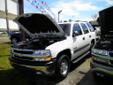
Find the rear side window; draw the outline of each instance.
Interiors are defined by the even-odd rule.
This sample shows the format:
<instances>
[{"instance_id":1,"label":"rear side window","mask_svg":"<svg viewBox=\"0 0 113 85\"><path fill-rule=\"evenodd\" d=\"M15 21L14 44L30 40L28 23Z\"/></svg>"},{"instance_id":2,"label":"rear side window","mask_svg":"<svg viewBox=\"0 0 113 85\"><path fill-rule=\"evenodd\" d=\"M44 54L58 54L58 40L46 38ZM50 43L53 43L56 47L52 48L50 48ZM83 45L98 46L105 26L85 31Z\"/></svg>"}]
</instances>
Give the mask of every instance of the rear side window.
<instances>
[{"instance_id":1,"label":"rear side window","mask_svg":"<svg viewBox=\"0 0 113 85\"><path fill-rule=\"evenodd\" d=\"M80 34L81 36L82 32L81 29L79 25L80 24L74 24L73 28L73 32L77 31L79 36Z\"/></svg>"},{"instance_id":2,"label":"rear side window","mask_svg":"<svg viewBox=\"0 0 113 85\"><path fill-rule=\"evenodd\" d=\"M84 34L89 33L89 31L87 27L84 23L81 23L81 26L84 32Z\"/></svg>"},{"instance_id":3,"label":"rear side window","mask_svg":"<svg viewBox=\"0 0 113 85\"><path fill-rule=\"evenodd\" d=\"M87 23L87 25L90 31L93 32L94 32L94 30L93 26L89 23Z\"/></svg>"}]
</instances>

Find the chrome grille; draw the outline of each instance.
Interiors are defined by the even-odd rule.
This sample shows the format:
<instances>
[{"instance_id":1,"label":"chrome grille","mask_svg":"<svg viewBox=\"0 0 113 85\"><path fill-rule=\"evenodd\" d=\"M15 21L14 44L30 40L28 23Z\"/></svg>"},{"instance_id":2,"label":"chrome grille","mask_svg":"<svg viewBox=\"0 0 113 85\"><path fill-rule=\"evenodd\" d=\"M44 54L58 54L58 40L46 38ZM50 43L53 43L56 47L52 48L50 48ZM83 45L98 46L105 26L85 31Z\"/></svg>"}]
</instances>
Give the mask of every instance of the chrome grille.
<instances>
[{"instance_id":1,"label":"chrome grille","mask_svg":"<svg viewBox=\"0 0 113 85\"><path fill-rule=\"evenodd\" d=\"M15 53L26 54L33 54L33 50L23 49L13 49L14 54Z\"/></svg>"},{"instance_id":2,"label":"chrome grille","mask_svg":"<svg viewBox=\"0 0 113 85\"><path fill-rule=\"evenodd\" d=\"M34 59L32 57L28 57L20 56L22 57L18 56L13 57L16 59L23 60L28 60L32 61Z\"/></svg>"}]
</instances>

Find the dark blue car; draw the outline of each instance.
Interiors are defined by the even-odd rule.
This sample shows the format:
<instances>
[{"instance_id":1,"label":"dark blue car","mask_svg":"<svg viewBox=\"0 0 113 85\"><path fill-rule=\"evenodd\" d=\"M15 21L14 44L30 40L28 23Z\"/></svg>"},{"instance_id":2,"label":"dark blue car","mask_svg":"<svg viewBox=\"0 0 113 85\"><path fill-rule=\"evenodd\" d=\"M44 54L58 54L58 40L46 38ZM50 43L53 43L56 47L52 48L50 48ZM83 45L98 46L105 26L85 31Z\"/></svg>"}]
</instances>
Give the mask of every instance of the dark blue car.
<instances>
[{"instance_id":1,"label":"dark blue car","mask_svg":"<svg viewBox=\"0 0 113 85\"><path fill-rule=\"evenodd\" d=\"M21 33L19 32L9 32L8 34L10 38L12 44L16 44L16 43L21 41Z\"/></svg>"}]
</instances>

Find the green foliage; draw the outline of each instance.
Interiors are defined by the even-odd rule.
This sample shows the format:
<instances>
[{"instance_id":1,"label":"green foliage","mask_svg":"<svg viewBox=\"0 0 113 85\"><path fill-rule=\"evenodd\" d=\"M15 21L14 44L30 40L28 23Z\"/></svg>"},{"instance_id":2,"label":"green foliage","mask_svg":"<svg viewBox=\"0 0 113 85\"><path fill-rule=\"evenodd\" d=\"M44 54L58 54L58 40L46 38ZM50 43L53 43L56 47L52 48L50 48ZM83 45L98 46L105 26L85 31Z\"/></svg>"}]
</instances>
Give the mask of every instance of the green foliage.
<instances>
[{"instance_id":1,"label":"green foliage","mask_svg":"<svg viewBox=\"0 0 113 85\"><path fill-rule=\"evenodd\" d=\"M29 81L28 83L29 79L27 77L16 70L12 68L8 59L10 55L10 45L11 47L10 43L0 43L0 85L28 85Z\"/></svg>"},{"instance_id":2,"label":"green foliage","mask_svg":"<svg viewBox=\"0 0 113 85\"><path fill-rule=\"evenodd\" d=\"M8 69L12 67L10 65L8 59L8 58L10 55L10 44L9 43L5 43L1 44L0 42L0 70Z\"/></svg>"}]
</instances>

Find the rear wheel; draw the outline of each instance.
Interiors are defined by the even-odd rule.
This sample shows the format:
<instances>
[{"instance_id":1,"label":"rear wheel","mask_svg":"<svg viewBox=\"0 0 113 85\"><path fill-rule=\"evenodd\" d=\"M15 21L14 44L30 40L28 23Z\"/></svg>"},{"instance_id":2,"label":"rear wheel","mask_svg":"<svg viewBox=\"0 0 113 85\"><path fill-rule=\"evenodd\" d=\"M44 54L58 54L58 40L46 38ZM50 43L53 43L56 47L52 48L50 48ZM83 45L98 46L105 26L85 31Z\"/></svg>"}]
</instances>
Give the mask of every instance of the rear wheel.
<instances>
[{"instance_id":1,"label":"rear wheel","mask_svg":"<svg viewBox=\"0 0 113 85\"><path fill-rule=\"evenodd\" d=\"M58 60L57 63L56 70L56 74L55 72L56 77L65 78L67 75L69 71L70 65L70 63L67 55L61 55Z\"/></svg>"}]
</instances>

